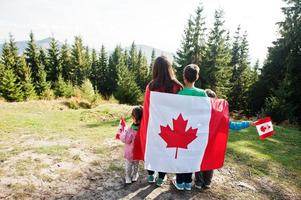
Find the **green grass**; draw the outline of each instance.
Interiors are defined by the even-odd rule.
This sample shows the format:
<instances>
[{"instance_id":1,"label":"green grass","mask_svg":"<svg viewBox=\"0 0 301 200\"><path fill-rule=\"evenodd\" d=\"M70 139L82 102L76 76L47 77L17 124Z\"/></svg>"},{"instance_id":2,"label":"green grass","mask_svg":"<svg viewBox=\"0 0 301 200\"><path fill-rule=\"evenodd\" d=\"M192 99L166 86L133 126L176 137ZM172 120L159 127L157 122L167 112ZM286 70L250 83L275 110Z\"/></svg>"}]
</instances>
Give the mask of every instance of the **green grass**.
<instances>
[{"instance_id":1,"label":"green grass","mask_svg":"<svg viewBox=\"0 0 301 200\"><path fill-rule=\"evenodd\" d=\"M64 157L69 155L68 146L54 145L52 146L45 146L32 148L32 150L34 153L45 154L52 156L64 156Z\"/></svg>"},{"instance_id":2,"label":"green grass","mask_svg":"<svg viewBox=\"0 0 301 200\"><path fill-rule=\"evenodd\" d=\"M88 163L92 166L102 166L101 159L107 159L108 170L115 171L122 171L123 167L118 160L110 160L110 154L120 153L120 159L122 159L121 146L115 146L109 147L101 144L105 139L114 138L119 122L120 117L124 116L129 120L131 107L129 106L114 104L103 104L95 108L89 110L81 109L75 110L69 109L59 102L55 101L35 101L37 102L15 103L0 103L0 176L5 176L6 171L2 170L4 161L11 159L23 152L29 151L37 154L46 155L53 159L53 163L64 161L77 163L82 162L79 155L70 153L70 148L74 148L81 147L100 158ZM301 132L294 129L283 128L276 126L276 134L268 139L261 141L254 127L242 130L238 132L231 131L229 138L225 165L233 165L238 168L248 172L252 176L259 177L268 176L280 183L287 183L292 186L301 187ZM37 173L36 176L39 177L39 169L48 167L43 165L42 161L35 159L28 160L24 159L19 159L14 166L18 175L27 175L32 168ZM26 195L32 191L34 187L30 185L26 188L20 185L15 185L11 189L15 191L16 197L22 196L22 191ZM34 141L49 141L50 145L37 146ZM48 182L53 182L52 177L45 175L40 175L41 179ZM61 144L55 142L67 140L73 141L73 143ZM67 175L71 172L62 170L59 173ZM26 144L27 140L32 140L34 145ZM78 177L83 175L79 172L73 176ZM59 107L65 107L62 111Z\"/></svg>"},{"instance_id":3,"label":"green grass","mask_svg":"<svg viewBox=\"0 0 301 200\"><path fill-rule=\"evenodd\" d=\"M231 162L235 162L245 165L248 169L253 175L262 176L266 175L275 178L275 179L292 183L300 187L301 185L301 132L294 129L289 129L277 126L274 126L276 134L265 140L260 140L256 130L254 127L242 130L238 132L234 131L230 131L227 153L227 159Z\"/></svg>"}]
</instances>

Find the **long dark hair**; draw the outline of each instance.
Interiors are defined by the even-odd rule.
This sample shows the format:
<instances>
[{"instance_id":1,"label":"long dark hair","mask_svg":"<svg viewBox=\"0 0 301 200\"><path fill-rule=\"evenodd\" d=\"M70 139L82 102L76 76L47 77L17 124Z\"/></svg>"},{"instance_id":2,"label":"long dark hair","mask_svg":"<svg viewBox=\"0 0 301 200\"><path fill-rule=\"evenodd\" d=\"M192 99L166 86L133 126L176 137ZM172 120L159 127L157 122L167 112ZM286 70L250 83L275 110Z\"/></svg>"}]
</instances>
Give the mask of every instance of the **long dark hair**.
<instances>
[{"instance_id":1,"label":"long dark hair","mask_svg":"<svg viewBox=\"0 0 301 200\"><path fill-rule=\"evenodd\" d=\"M159 56L161 57L157 57L153 65L153 75L152 80L149 85L149 87L151 91L158 90L162 90L162 92L172 93L173 92L173 88L176 83L181 88L183 87L181 83L175 78L174 72L171 64L165 56Z\"/></svg>"}]
</instances>

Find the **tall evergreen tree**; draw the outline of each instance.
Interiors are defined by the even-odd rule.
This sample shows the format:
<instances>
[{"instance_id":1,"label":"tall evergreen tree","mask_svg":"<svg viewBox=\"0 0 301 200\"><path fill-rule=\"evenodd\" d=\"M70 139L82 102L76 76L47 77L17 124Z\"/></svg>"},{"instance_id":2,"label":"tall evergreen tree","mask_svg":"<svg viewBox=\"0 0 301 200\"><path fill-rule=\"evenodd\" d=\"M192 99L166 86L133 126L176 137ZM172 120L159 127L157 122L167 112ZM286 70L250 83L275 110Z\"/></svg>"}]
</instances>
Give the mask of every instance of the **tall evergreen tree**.
<instances>
[{"instance_id":1,"label":"tall evergreen tree","mask_svg":"<svg viewBox=\"0 0 301 200\"><path fill-rule=\"evenodd\" d=\"M121 56L118 61L118 63L116 67L118 72L117 87L115 92L114 90L114 95L117 100L121 103L133 104L137 104L139 102L141 97L141 93L139 88L135 81L135 79L133 75L129 70L124 59L124 56Z\"/></svg>"},{"instance_id":2,"label":"tall evergreen tree","mask_svg":"<svg viewBox=\"0 0 301 200\"><path fill-rule=\"evenodd\" d=\"M254 83L252 77L252 72L250 67L249 56L249 51L248 46L247 35L245 32L243 36L239 41L240 41L237 47L237 38L235 38L235 39L232 50L232 59L231 64L235 64L234 65L232 69L232 79L231 77L232 89L229 98L230 108L236 110L242 110L247 111L248 107L248 97L249 91L251 87ZM238 52L235 51L238 49Z\"/></svg>"},{"instance_id":3,"label":"tall evergreen tree","mask_svg":"<svg viewBox=\"0 0 301 200\"><path fill-rule=\"evenodd\" d=\"M36 97L35 89L32 82L31 73L29 66L27 64L24 56L22 56L20 60L20 63L18 64L22 70L21 81L20 80L23 98L24 101L32 99Z\"/></svg>"},{"instance_id":4,"label":"tall evergreen tree","mask_svg":"<svg viewBox=\"0 0 301 200\"><path fill-rule=\"evenodd\" d=\"M205 23L205 19L203 16L203 6L199 5L196 10L195 12L195 16L190 18L188 21L187 27L184 31L184 36L182 42L181 47L177 52L176 61L178 65L176 69L176 74L178 79L182 81L183 79L183 68L187 65L191 63L192 63L196 64L200 66L205 55L206 45L205 30L206 32ZM204 79L201 77L200 81L197 82L197 85L200 86L200 82L204 82ZM201 70L202 72L202 68L201 66Z\"/></svg>"},{"instance_id":5,"label":"tall evergreen tree","mask_svg":"<svg viewBox=\"0 0 301 200\"><path fill-rule=\"evenodd\" d=\"M147 59L146 58L143 54L140 48L138 55L137 61L138 71L135 78L136 78L136 82L139 87L141 91L145 91L146 86L149 81L151 80L149 76L149 71L147 63Z\"/></svg>"},{"instance_id":6,"label":"tall evergreen tree","mask_svg":"<svg viewBox=\"0 0 301 200\"><path fill-rule=\"evenodd\" d=\"M184 35L182 40L180 49L177 50L175 59L177 64L176 73L177 78L181 81L183 81L183 70L186 65L192 63L191 60L192 51L191 50L193 45L192 44L194 21L193 23L192 17L189 18L187 26L184 31Z\"/></svg>"},{"instance_id":7,"label":"tall evergreen tree","mask_svg":"<svg viewBox=\"0 0 301 200\"><path fill-rule=\"evenodd\" d=\"M120 59L124 59L124 57L122 49L120 46L116 46L113 52L109 58L108 69L106 73L107 81L107 86L106 88L108 97L109 96L111 96L116 89L117 87L118 76L117 73L117 68L120 61Z\"/></svg>"},{"instance_id":8,"label":"tall evergreen tree","mask_svg":"<svg viewBox=\"0 0 301 200\"><path fill-rule=\"evenodd\" d=\"M3 46L2 53L2 62L7 68L12 69L15 74L17 78L17 82L20 82L20 77L22 74L22 68L18 65L20 58L18 55L18 49L13 37L12 34L9 34L9 42L7 43L5 42Z\"/></svg>"},{"instance_id":9,"label":"tall evergreen tree","mask_svg":"<svg viewBox=\"0 0 301 200\"><path fill-rule=\"evenodd\" d=\"M129 52L128 67L129 70L136 76L137 71L139 67L138 64L138 57L137 48L134 41L133 41Z\"/></svg>"},{"instance_id":10,"label":"tall evergreen tree","mask_svg":"<svg viewBox=\"0 0 301 200\"><path fill-rule=\"evenodd\" d=\"M71 71L74 71L74 74L73 74L71 79L72 83L78 85L78 86L81 85L86 78L87 72L88 66L89 68L89 64L87 61L87 56L85 46L84 48L83 43L81 37L77 36L76 35L74 44L72 45L71 56L71 62L74 69Z\"/></svg>"},{"instance_id":11,"label":"tall evergreen tree","mask_svg":"<svg viewBox=\"0 0 301 200\"><path fill-rule=\"evenodd\" d=\"M60 51L58 43L54 38L51 38L49 45L49 47L47 50L47 62L46 69L47 77L47 81L49 81L53 83L57 81L58 79L59 74L61 74L61 69L60 56L59 58Z\"/></svg>"},{"instance_id":12,"label":"tall evergreen tree","mask_svg":"<svg viewBox=\"0 0 301 200\"><path fill-rule=\"evenodd\" d=\"M60 60L62 71L62 76L64 80L64 81L69 82L67 81L72 81L72 77L74 76L74 72L72 67L71 58L71 53L69 47L67 43L67 41L65 41L61 48L60 55Z\"/></svg>"},{"instance_id":13,"label":"tall evergreen tree","mask_svg":"<svg viewBox=\"0 0 301 200\"><path fill-rule=\"evenodd\" d=\"M90 78L92 84L95 91L99 90L98 89L98 77L99 65L97 57L96 50L94 49L92 49L91 60L91 70L89 78Z\"/></svg>"},{"instance_id":14,"label":"tall evergreen tree","mask_svg":"<svg viewBox=\"0 0 301 200\"><path fill-rule=\"evenodd\" d=\"M301 40L301 7L300 0L284 0L287 4L286 8L281 8L285 16L284 21L279 23L279 29L280 37L273 43L273 47L269 48L267 58L259 76L259 80L256 84L255 88L257 92L252 97L252 103L253 112L258 112L265 106L266 113L271 115L274 121L279 121L288 119L292 122L299 122L301 125L301 92L300 88L301 82L301 70L300 66L301 60L301 46L300 48Z\"/></svg>"},{"instance_id":15,"label":"tall evergreen tree","mask_svg":"<svg viewBox=\"0 0 301 200\"><path fill-rule=\"evenodd\" d=\"M30 40L27 44L27 48L26 48L24 53L26 58L26 61L31 70L32 74L32 77L34 85L37 86L37 82L39 81L39 75L40 67L39 56L39 52L36 44L35 41L33 32L31 32L30 35Z\"/></svg>"},{"instance_id":16,"label":"tall evergreen tree","mask_svg":"<svg viewBox=\"0 0 301 200\"><path fill-rule=\"evenodd\" d=\"M223 13L222 9L215 12L215 20L213 29L210 31L208 43L208 47L204 61L204 72L206 80L207 86L212 89L216 91L217 95L221 98L227 98L231 89L230 79L231 77L231 72L230 63L231 59L230 50L227 43L227 33L223 26L224 24Z\"/></svg>"},{"instance_id":17,"label":"tall evergreen tree","mask_svg":"<svg viewBox=\"0 0 301 200\"><path fill-rule=\"evenodd\" d=\"M102 45L100 54L98 63L99 69L98 67L97 78L97 87L99 92L107 99L109 98L111 93L110 92L108 89L108 85L107 80L109 80L109 74L108 72L110 71L108 67L108 60L107 53L105 49L104 45Z\"/></svg>"},{"instance_id":18,"label":"tall evergreen tree","mask_svg":"<svg viewBox=\"0 0 301 200\"><path fill-rule=\"evenodd\" d=\"M0 68L4 68L2 76L0 78L0 92L1 96L5 98L8 101L21 101L23 96L22 94L21 85L17 82L17 78L13 70L9 68L5 68L5 66L0 67Z\"/></svg>"}]
</instances>

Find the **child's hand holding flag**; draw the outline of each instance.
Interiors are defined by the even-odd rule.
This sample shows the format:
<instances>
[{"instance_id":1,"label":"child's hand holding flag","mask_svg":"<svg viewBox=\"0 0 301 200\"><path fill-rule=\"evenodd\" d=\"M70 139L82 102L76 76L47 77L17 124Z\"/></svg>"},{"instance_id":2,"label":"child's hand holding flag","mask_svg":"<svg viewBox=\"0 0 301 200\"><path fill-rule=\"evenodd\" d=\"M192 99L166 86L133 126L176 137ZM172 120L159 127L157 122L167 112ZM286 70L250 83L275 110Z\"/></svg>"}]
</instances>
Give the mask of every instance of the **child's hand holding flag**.
<instances>
[{"instance_id":1,"label":"child's hand holding flag","mask_svg":"<svg viewBox=\"0 0 301 200\"><path fill-rule=\"evenodd\" d=\"M120 139L120 135L125 129L126 125L125 121L123 117L121 117L119 126L118 131L116 134L115 138L118 139Z\"/></svg>"}]
</instances>

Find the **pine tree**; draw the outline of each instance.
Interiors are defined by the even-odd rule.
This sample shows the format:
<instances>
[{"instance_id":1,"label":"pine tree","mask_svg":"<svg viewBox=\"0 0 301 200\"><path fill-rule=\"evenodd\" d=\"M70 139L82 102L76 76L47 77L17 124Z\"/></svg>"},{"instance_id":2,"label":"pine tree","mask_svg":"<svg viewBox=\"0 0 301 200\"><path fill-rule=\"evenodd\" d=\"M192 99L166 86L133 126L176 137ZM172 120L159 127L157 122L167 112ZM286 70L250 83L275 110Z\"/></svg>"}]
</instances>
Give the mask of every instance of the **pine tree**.
<instances>
[{"instance_id":1,"label":"pine tree","mask_svg":"<svg viewBox=\"0 0 301 200\"><path fill-rule=\"evenodd\" d=\"M138 57L137 48L134 41L133 43L132 41L132 43L129 53L128 65L128 69L136 76L137 71L139 67L138 64Z\"/></svg>"},{"instance_id":2,"label":"pine tree","mask_svg":"<svg viewBox=\"0 0 301 200\"><path fill-rule=\"evenodd\" d=\"M2 66L1 68L4 68L2 76L0 78L0 90L1 96L5 98L8 101L21 101L22 99L22 93L20 84L17 82L17 78L13 70Z\"/></svg>"},{"instance_id":3,"label":"pine tree","mask_svg":"<svg viewBox=\"0 0 301 200\"><path fill-rule=\"evenodd\" d=\"M2 83L6 68L5 70L5 68L4 63L3 65L0 61L0 97L3 97L2 90L1 89L1 85L4 83Z\"/></svg>"},{"instance_id":4,"label":"pine tree","mask_svg":"<svg viewBox=\"0 0 301 200\"><path fill-rule=\"evenodd\" d=\"M203 16L203 6L201 5L197 7L195 12L195 16L189 18L187 26L184 32L184 36L182 41L181 48L177 52L176 60L177 64L176 73L178 79L183 81L183 70L185 66L192 63L201 66L203 58L205 55L206 46L205 31L206 31L205 24L205 19ZM203 72L200 81L197 82L196 85L199 86L204 83L205 79L204 80L202 76L204 75ZM202 66L201 69L202 72Z\"/></svg>"},{"instance_id":5,"label":"pine tree","mask_svg":"<svg viewBox=\"0 0 301 200\"><path fill-rule=\"evenodd\" d=\"M58 42L53 38L52 37L49 44L49 48L47 50L47 61L46 70L45 68L47 75L47 81L53 82L53 83L57 81L58 79L59 74L61 73L61 65L59 56L60 52Z\"/></svg>"},{"instance_id":6,"label":"pine tree","mask_svg":"<svg viewBox=\"0 0 301 200\"><path fill-rule=\"evenodd\" d=\"M230 50L227 43L228 38L226 32L226 31L223 27L224 23L223 14L223 10L218 10L220 11L215 11L215 19L214 26L209 35L208 48L206 53L206 57L204 59L204 72L206 80L207 86L215 91L220 98L227 98L231 89L230 79L231 77L231 72L230 63L231 59Z\"/></svg>"},{"instance_id":7,"label":"pine tree","mask_svg":"<svg viewBox=\"0 0 301 200\"><path fill-rule=\"evenodd\" d=\"M136 82L140 89L140 90L144 92L147 84L151 80L149 76L149 71L147 63L147 59L146 58L143 54L140 48L138 55L137 62L138 69L137 74L135 78L136 78Z\"/></svg>"},{"instance_id":8,"label":"pine tree","mask_svg":"<svg viewBox=\"0 0 301 200\"><path fill-rule=\"evenodd\" d=\"M232 89L230 93L229 101L231 109L236 110L242 110L246 111L248 106L247 101L248 103L249 91L251 87L254 83L252 80L252 72L250 67L248 46L247 35L245 32L242 38L235 38L235 39L232 50L232 59L231 64L235 64L234 65L232 69L232 76L231 81L232 85ZM236 52L237 48L239 50Z\"/></svg>"},{"instance_id":9,"label":"pine tree","mask_svg":"<svg viewBox=\"0 0 301 200\"><path fill-rule=\"evenodd\" d=\"M55 96L60 97L67 96L68 91L68 87L61 74L58 75L58 80L55 82L54 87L54 92Z\"/></svg>"},{"instance_id":10,"label":"pine tree","mask_svg":"<svg viewBox=\"0 0 301 200\"><path fill-rule=\"evenodd\" d=\"M90 78L92 84L95 91L98 91L98 77L99 65L97 57L96 50L94 49L92 49L91 60L91 70L89 78Z\"/></svg>"},{"instance_id":11,"label":"pine tree","mask_svg":"<svg viewBox=\"0 0 301 200\"><path fill-rule=\"evenodd\" d=\"M175 59L177 64L176 73L177 79L181 81L183 81L183 70L185 66L191 63L192 51L191 51L193 44L192 45L193 31L194 23L191 17L189 18L187 26L184 31L184 35L182 40L180 49L177 50Z\"/></svg>"},{"instance_id":12,"label":"pine tree","mask_svg":"<svg viewBox=\"0 0 301 200\"><path fill-rule=\"evenodd\" d=\"M108 72L109 71L108 66L108 59L106 51L104 45L102 45L100 54L98 63L97 80L97 85L98 91L106 98L104 99L109 99L110 95L107 85L107 80L110 78Z\"/></svg>"},{"instance_id":13,"label":"pine tree","mask_svg":"<svg viewBox=\"0 0 301 200\"><path fill-rule=\"evenodd\" d=\"M150 63L148 73L148 79L149 81L152 80L152 71L154 63L156 58L155 49L152 49L152 51ZM175 66L177 65L172 65Z\"/></svg>"},{"instance_id":14,"label":"pine tree","mask_svg":"<svg viewBox=\"0 0 301 200\"><path fill-rule=\"evenodd\" d=\"M74 73L71 62L71 55L70 50L68 46L67 41L64 41L66 42L62 45L60 53L60 60L63 80L67 82L70 81L72 82L72 78L74 75Z\"/></svg>"},{"instance_id":15,"label":"pine tree","mask_svg":"<svg viewBox=\"0 0 301 200\"><path fill-rule=\"evenodd\" d=\"M84 71L84 76L86 80L90 75L91 66L92 62L91 60L90 51L88 46L86 46L85 51L85 59L86 67Z\"/></svg>"},{"instance_id":16,"label":"pine tree","mask_svg":"<svg viewBox=\"0 0 301 200\"><path fill-rule=\"evenodd\" d=\"M297 122L301 125L301 92L300 88L301 82L301 70L300 66L301 60L301 50L300 46L301 42L301 17L300 0L285 0L288 6L282 8L285 18L283 22L278 23L280 36L277 40L273 42L273 47L269 48L268 55L260 74L259 80L254 87L256 91L252 97L252 104L253 112L255 113L263 109L268 113L270 113L273 120L278 121L289 119L292 122Z\"/></svg>"},{"instance_id":17,"label":"pine tree","mask_svg":"<svg viewBox=\"0 0 301 200\"><path fill-rule=\"evenodd\" d=\"M121 56L116 67L118 70L118 79L116 91L114 93L114 97L121 103L133 104L132 105L139 103L141 97L141 93L139 88L135 81L133 74L130 72L125 62L124 57L125 56Z\"/></svg>"},{"instance_id":18,"label":"pine tree","mask_svg":"<svg viewBox=\"0 0 301 200\"><path fill-rule=\"evenodd\" d=\"M20 80L23 97L23 100L28 100L32 99L36 97L36 94L34 86L32 82L31 73L31 71L28 65L27 64L24 56L22 56L20 60L20 63L18 64L22 70L21 80Z\"/></svg>"},{"instance_id":19,"label":"pine tree","mask_svg":"<svg viewBox=\"0 0 301 200\"><path fill-rule=\"evenodd\" d=\"M117 67L119 63L121 58L125 60L122 49L120 46L116 46L113 52L109 58L108 69L106 72L107 81L107 85L106 89L108 98L110 96L111 96L116 89L117 87L117 82L118 78L117 73Z\"/></svg>"},{"instance_id":20,"label":"pine tree","mask_svg":"<svg viewBox=\"0 0 301 200\"><path fill-rule=\"evenodd\" d=\"M89 64L87 61L87 57L86 50L83 45L81 37L77 36L76 35L74 44L72 45L71 56L71 63L73 67L74 74L73 74L71 79L72 83L78 85L78 86L82 84L87 75L87 71Z\"/></svg>"},{"instance_id":21,"label":"pine tree","mask_svg":"<svg viewBox=\"0 0 301 200\"><path fill-rule=\"evenodd\" d=\"M30 40L27 44L27 48L26 48L24 53L26 58L26 61L31 70L32 74L33 83L37 89L37 83L39 80L39 73L40 69L39 54L38 49L35 42L34 37L34 35L32 31L30 34Z\"/></svg>"},{"instance_id":22,"label":"pine tree","mask_svg":"<svg viewBox=\"0 0 301 200\"><path fill-rule=\"evenodd\" d=\"M18 55L18 49L13 37L12 34L9 34L9 42L7 43L5 42L3 46L2 52L2 59L1 59L3 63L7 68L12 69L15 74L17 78L17 82L19 83L22 75L22 68L18 65L20 58Z\"/></svg>"}]
</instances>

